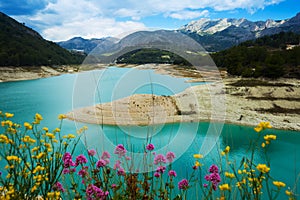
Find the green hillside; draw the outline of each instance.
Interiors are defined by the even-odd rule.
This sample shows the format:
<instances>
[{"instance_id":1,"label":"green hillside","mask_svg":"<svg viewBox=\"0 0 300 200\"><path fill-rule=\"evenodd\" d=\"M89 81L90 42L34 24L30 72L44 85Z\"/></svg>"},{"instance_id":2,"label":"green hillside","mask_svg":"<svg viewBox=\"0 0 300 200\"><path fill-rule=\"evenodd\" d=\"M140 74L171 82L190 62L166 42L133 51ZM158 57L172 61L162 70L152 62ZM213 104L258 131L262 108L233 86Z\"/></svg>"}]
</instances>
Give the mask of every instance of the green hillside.
<instances>
[{"instance_id":1,"label":"green hillside","mask_svg":"<svg viewBox=\"0 0 300 200\"><path fill-rule=\"evenodd\" d=\"M66 50L62 48L53 42L47 41L42 38L38 33L9 17L3 13L0 12L0 66L37 66L46 65L50 66L54 65L71 64L81 64L85 56L83 55L73 54Z\"/></svg>"},{"instance_id":2,"label":"green hillside","mask_svg":"<svg viewBox=\"0 0 300 200\"><path fill-rule=\"evenodd\" d=\"M255 40L242 43L239 45L226 50L211 54L212 57L216 64L220 68L226 68L229 74L247 77L265 77L274 78L283 77L300 78L300 34L296 34L291 32L286 33L282 32L278 34L270 36L265 36Z\"/></svg>"}]
</instances>

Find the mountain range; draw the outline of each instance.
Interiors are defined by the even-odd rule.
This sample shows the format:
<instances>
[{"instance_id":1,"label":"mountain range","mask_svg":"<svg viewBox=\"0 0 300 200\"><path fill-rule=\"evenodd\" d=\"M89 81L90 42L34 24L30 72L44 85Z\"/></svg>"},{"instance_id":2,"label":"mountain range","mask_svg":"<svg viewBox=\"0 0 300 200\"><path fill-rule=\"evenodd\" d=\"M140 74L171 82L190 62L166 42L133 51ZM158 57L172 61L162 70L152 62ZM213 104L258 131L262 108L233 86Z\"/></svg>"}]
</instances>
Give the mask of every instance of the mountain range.
<instances>
[{"instance_id":1,"label":"mountain range","mask_svg":"<svg viewBox=\"0 0 300 200\"><path fill-rule=\"evenodd\" d=\"M263 36L276 34L282 32L289 32L300 33L300 12L296 16L289 19L281 20L274 20L270 19L265 21L261 21L253 22L246 19L232 19L228 18L211 20L209 19L202 19L195 21L190 22L179 29L181 32L190 36L200 43L207 51L218 51L223 50L241 43L248 40L252 40Z\"/></svg>"},{"instance_id":2,"label":"mountain range","mask_svg":"<svg viewBox=\"0 0 300 200\"><path fill-rule=\"evenodd\" d=\"M204 18L196 21L193 21L183 26L177 30L181 32L190 36L202 45L207 51L212 52L220 51L231 47L241 43L248 40L252 40L266 35L271 35L276 34L282 32L289 32L300 33L300 12L294 17L289 19L281 20L274 20L270 19L265 21L261 21L253 22L246 19L232 19L228 18L218 19L208 19ZM84 39L79 37L75 37L67 41L58 42L59 45L69 50L74 49L83 50L87 53L89 53L99 44L108 46L114 43L117 40L114 38L90 39Z\"/></svg>"}]
</instances>

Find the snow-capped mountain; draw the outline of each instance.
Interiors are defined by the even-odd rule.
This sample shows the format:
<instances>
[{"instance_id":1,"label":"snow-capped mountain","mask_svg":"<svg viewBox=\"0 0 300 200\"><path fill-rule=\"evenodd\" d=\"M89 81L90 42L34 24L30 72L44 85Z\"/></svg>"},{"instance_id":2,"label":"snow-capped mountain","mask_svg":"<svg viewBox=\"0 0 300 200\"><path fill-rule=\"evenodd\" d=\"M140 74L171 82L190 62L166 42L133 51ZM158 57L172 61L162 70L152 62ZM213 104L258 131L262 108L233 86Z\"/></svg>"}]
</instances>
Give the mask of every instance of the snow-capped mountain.
<instances>
[{"instance_id":1,"label":"snow-capped mountain","mask_svg":"<svg viewBox=\"0 0 300 200\"><path fill-rule=\"evenodd\" d=\"M178 29L182 32L189 35L195 39L203 45L207 50L212 51L217 51L228 48L241 42L248 40L254 39L265 35L269 35L278 33L284 31L300 32L300 12L296 16L290 19L280 20L274 20L270 19L265 21L261 21L253 22L246 19L230 19L228 18L211 20L206 18L191 22Z\"/></svg>"}]
</instances>

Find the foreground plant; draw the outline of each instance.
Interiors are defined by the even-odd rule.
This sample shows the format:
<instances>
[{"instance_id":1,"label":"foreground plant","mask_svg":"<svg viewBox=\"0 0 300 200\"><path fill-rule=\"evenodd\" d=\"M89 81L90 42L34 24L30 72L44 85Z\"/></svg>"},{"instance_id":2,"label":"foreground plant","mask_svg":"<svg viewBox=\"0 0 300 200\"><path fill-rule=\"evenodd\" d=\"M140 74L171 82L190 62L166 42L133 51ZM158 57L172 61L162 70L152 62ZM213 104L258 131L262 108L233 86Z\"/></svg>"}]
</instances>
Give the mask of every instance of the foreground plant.
<instances>
[{"instance_id":1,"label":"foreground plant","mask_svg":"<svg viewBox=\"0 0 300 200\"><path fill-rule=\"evenodd\" d=\"M144 153L144 172L140 173L134 164L135 158L130 157L129 153L123 144L118 144L113 152L98 152L94 149L76 150L80 137L72 134L63 135L61 131L64 115L59 115L60 126L51 131L46 127L38 128L43 118L38 112L34 118L33 122L25 122L22 126L11 121L13 114L0 112L3 132L0 136L0 148L1 164L5 168L0 173L0 199L35 199L39 197L45 199L86 199L90 200L125 199L172 199L176 200L183 199L262 199L266 198L273 199L278 199L283 190L290 200L295 199L296 195L293 189L288 188L284 182L274 179L271 175L272 170L270 160L268 156L268 149L272 142L277 139L275 135L269 134L264 134L264 130L272 127L268 122L262 122L254 129L257 133L257 139L250 144L251 155L243 157L240 161L241 165L237 165L238 160L232 160L230 153L231 149L228 145L220 154L220 162L205 166L202 154L194 154L195 163L191 169L187 169L186 177L181 179L177 178L177 173L173 168L173 162L176 156L172 151L165 154L156 154L154 144L145 144ZM258 150L265 152L265 162L255 163L255 155ZM78 132L86 131L85 127ZM80 152L79 156L76 152Z\"/></svg>"},{"instance_id":2,"label":"foreground plant","mask_svg":"<svg viewBox=\"0 0 300 200\"><path fill-rule=\"evenodd\" d=\"M47 127L40 128L39 125L43 118L40 114L36 113L33 122L24 122L23 126L12 121L14 115L10 113L4 113L0 112L0 117L2 118L1 125L2 127L0 137L0 146L1 166L3 166L5 170L1 171L0 182L0 195L1 199L33 199L39 197L44 197L59 198L63 189L59 181L63 168L62 153L68 151L74 152L79 139L73 140L70 137L66 138L61 135L61 130L63 119L66 117L63 115L59 115L60 123L59 127L51 131L51 133ZM52 192L54 188L56 192Z\"/></svg>"}]
</instances>

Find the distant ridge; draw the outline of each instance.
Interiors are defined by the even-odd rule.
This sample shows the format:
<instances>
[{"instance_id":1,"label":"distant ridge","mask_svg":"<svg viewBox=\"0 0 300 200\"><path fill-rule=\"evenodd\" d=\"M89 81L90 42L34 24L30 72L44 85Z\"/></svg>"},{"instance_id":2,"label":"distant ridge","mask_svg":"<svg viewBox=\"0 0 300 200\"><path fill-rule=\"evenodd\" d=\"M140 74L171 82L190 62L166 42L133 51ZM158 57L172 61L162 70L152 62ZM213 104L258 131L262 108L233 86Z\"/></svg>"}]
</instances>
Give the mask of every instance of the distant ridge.
<instances>
[{"instance_id":1,"label":"distant ridge","mask_svg":"<svg viewBox=\"0 0 300 200\"><path fill-rule=\"evenodd\" d=\"M0 13L0 66L40 66L44 65L51 66L55 65L72 64L81 64L85 56L81 55L73 54L66 50L62 48L53 42L43 39L41 35L32 29L27 27L23 24L18 22L12 18L1 12Z\"/></svg>"},{"instance_id":2,"label":"distant ridge","mask_svg":"<svg viewBox=\"0 0 300 200\"><path fill-rule=\"evenodd\" d=\"M276 34L282 32L289 32L300 33L300 12L294 17L289 19L279 20L274 20L270 19L265 21L261 21L253 22L246 19L232 19L228 18L211 20L209 19L202 19L195 21L190 22L179 29L182 33L187 34L196 40L208 51L213 52L223 50L248 40L252 40L266 35L271 35Z\"/></svg>"}]
</instances>

